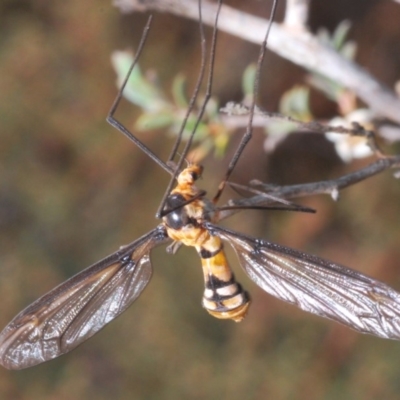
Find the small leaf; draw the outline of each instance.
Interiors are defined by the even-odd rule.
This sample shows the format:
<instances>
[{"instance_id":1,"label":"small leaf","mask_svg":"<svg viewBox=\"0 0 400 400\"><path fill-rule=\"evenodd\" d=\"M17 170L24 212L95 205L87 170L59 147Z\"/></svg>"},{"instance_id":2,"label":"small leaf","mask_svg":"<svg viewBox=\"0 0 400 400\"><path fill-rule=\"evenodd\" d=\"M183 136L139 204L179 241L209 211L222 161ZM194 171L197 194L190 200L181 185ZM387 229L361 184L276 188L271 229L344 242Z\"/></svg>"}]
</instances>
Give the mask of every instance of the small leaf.
<instances>
[{"instance_id":1,"label":"small leaf","mask_svg":"<svg viewBox=\"0 0 400 400\"><path fill-rule=\"evenodd\" d=\"M221 158L225 155L225 153L227 146L229 142L229 136L225 129L224 132L220 132L216 137L214 141L215 150L214 153L216 157Z\"/></svg>"},{"instance_id":2,"label":"small leaf","mask_svg":"<svg viewBox=\"0 0 400 400\"><path fill-rule=\"evenodd\" d=\"M242 88L246 101L251 102L253 97L254 88L254 84L256 76L257 70L256 64L252 63L252 64L248 65L243 74L242 81Z\"/></svg>"},{"instance_id":3,"label":"small leaf","mask_svg":"<svg viewBox=\"0 0 400 400\"><path fill-rule=\"evenodd\" d=\"M280 112L302 121L309 121L313 118L309 108L309 89L304 86L294 86L290 91L285 92L280 101Z\"/></svg>"},{"instance_id":4,"label":"small leaf","mask_svg":"<svg viewBox=\"0 0 400 400\"><path fill-rule=\"evenodd\" d=\"M165 128L169 126L173 123L173 116L171 112L161 112L157 113L143 113L137 120L135 124L136 129L143 130L149 130Z\"/></svg>"},{"instance_id":5,"label":"small leaf","mask_svg":"<svg viewBox=\"0 0 400 400\"><path fill-rule=\"evenodd\" d=\"M351 22L347 20L342 20L338 25L332 35L332 42L331 42L334 48L340 50L343 46L345 43L346 38L351 27Z\"/></svg>"},{"instance_id":6,"label":"small leaf","mask_svg":"<svg viewBox=\"0 0 400 400\"><path fill-rule=\"evenodd\" d=\"M172 89L172 93L175 104L180 108L184 109L188 106L188 102L185 93L185 85L186 81L185 77L181 74L178 74L173 81Z\"/></svg>"},{"instance_id":7,"label":"small leaf","mask_svg":"<svg viewBox=\"0 0 400 400\"><path fill-rule=\"evenodd\" d=\"M138 65L136 65L130 76L127 84L123 93L124 97L129 101L145 110L145 111L154 112L158 111L168 106L163 93L155 84L143 76ZM111 57L113 66L117 74L117 79L119 88L127 75L129 69L133 61L133 57L129 52L119 51L113 52Z\"/></svg>"}]
</instances>

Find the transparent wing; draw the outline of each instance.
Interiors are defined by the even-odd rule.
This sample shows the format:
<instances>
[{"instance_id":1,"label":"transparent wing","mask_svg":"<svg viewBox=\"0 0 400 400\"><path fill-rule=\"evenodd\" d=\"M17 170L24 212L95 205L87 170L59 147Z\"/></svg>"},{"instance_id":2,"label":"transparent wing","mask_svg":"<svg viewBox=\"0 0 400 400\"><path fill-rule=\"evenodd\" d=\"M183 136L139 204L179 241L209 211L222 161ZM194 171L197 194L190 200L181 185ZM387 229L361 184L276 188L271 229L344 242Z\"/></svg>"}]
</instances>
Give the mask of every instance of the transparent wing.
<instances>
[{"instance_id":1,"label":"transparent wing","mask_svg":"<svg viewBox=\"0 0 400 400\"><path fill-rule=\"evenodd\" d=\"M130 244L74 276L37 300L16 316L5 328L0 334L0 364L9 369L20 369L32 366L54 358L70 351L89 338L120 314L137 299L150 280L152 273L150 258L151 249L166 239L164 229L157 228Z\"/></svg>"},{"instance_id":2,"label":"transparent wing","mask_svg":"<svg viewBox=\"0 0 400 400\"><path fill-rule=\"evenodd\" d=\"M237 234L237 233L217 227L210 226L210 230L229 242L236 252L242 266L250 278L264 290L274 296L297 306L306 311L335 320L360 332L374 335L385 338L400 339L400 294L387 285L346 267L283 246Z\"/></svg>"}]
</instances>

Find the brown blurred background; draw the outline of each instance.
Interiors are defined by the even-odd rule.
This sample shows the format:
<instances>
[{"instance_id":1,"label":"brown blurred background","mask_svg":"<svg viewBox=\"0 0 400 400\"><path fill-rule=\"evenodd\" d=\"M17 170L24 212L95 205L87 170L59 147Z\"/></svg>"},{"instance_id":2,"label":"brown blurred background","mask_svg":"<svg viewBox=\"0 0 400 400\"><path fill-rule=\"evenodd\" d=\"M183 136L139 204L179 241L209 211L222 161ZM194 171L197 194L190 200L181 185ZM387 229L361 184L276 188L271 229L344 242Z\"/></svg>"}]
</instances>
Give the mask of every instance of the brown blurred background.
<instances>
[{"instance_id":1,"label":"brown blurred background","mask_svg":"<svg viewBox=\"0 0 400 400\"><path fill-rule=\"evenodd\" d=\"M116 94L115 76L110 63L111 51L137 46L146 15L121 16L109 1L63 1L1 0L0 7L0 325L4 326L17 312L55 285L156 226L154 214L169 177L104 121ZM400 343L361 335L330 321L311 316L268 296L243 276L232 256L238 276L254 299L248 318L240 324L212 319L200 306L203 286L200 262L193 249L182 249L175 257L167 256L162 247L153 253L154 277L144 294L125 314L72 353L51 362L18 373L0 369L0 398L13 400L146 399L400 399ZM234 228L331 259L371 275L400 290L400 183L389 172L344 191L338 204L320 196L304 202L318 210L317 215L249 211L226 223ZM400 6L393 1L343 1L314 3L310 22L313 29L323 26L331 30L344 18L354 23L350 35L359 45L357 61L390 87L400 76ZM243 183L253 178L280 184L331 178L365 165L368 160L344 167L327 141L312 135L289 138L271 157L262 152L263 133L257 132L234 178ZM199 62L197 24L170 15L157 15L141 63L143 69L155 68L165 90L169 92L172 78L180 71L193 83ZM259 48L221 33L215 75L215 93L222 101L241 100L240 78L246 65L255 59ZM262 99L264 108L275 112L281 93L303 80L304 71L269 53L263 75ZM213 193L230 155L225 160L206 159L204 179L199 184ZM172 140L161 132L141 133L141 138L161 156L166 156ZM319 118L330 118L337 112L334 105L313 92L313 110ZM131 127L139 110L125 102L118 111L118 118ZM269 9L262 1L227 3L257 14ZM241 135L237 132L228 153Z\"/></svg>"}]
</instances>

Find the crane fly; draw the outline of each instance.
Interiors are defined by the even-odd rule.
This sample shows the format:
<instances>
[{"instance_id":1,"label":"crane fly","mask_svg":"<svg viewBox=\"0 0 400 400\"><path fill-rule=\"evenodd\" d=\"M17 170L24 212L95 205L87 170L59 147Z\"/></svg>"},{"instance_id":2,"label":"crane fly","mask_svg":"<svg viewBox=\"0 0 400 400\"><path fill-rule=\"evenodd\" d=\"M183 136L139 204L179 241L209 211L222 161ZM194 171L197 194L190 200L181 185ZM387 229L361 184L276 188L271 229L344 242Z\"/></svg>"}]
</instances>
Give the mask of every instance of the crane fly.
<instances>
[{"instance_id":1,"label":"crane fly","mask_svg":"<svg viewBox=\"0 0 400 400\"><path fill-rule=\"evenodd\" d=\"M257 238L250 237L217 225L224 208L216 205L227 179L249 138L250 133L245 135L214 198L210 201L203 190L197 188L196 183L204 170L199 164L191 163L183 168L185 149L176 168L171 162L164 163L121 124L115 120L113 116L127 80L143 47L146 38L144 34L135 60L122 86L107 120L129 138L172 175L171 183L158 212L162 222L148 233L74 276L38 299L15 317L0 334L0 364L9 369L23 369L52 359L70 351L89 338L122 313L139 297L152 277L151 252L156 246L169 243L169 249L175 252L181 244L195 248L201 260L205 284L202 305L213 317L239 322L245 317L250 305L250 297L236 280L226 258L223 245L227 243L234 249L240 264L250 279L266 292L311 313L334 320L360 332L391 339L400 339L400 294L386 284L338 264ZM216 44L217 16L212 44ZM270 24L260 54L262 59ZM200 76L204 70L203 61ZM149 28L150 20L145 31Z\"/></svg>"}]
</instances>

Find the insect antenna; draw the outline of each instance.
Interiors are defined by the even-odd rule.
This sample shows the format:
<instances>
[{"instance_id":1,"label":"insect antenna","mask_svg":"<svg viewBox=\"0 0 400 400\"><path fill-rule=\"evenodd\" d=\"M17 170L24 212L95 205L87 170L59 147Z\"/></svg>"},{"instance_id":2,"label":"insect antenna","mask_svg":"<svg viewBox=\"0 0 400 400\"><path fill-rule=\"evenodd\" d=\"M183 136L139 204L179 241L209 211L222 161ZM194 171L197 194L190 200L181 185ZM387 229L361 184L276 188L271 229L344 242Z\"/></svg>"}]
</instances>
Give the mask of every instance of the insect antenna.
<instances>
[{"instance_id":1,"label":"insect antenna","mask_svg":"<svg viewBox=\"0 0 400 400\"><path fill-rule=\"evenodd\" d=\"M112 106L106 118L107 122L127 137L140 149L154 161L166 171L170 174L173 174L173 168L169 165L163 161L151 150L127 129L124 125L114 118L114 115L122 97L124 89L128 81L133 69L137 63L146 42L151 25L152 20L153 16L150 15L146 24L143 30L142 36L139 45L133 61L120 88Z\"/></svg>"},{"instance_id":2,"label":"insect antenna","mask_svg":"<svg viewBox=\"0 0 400 400\"><path fill-rule=\"evenodd\" d=\"M253 124L253 120L259 88L261 69L262 64L265 57L268 37L275 17L278 1L279 0L274 0L271 11L267 29L264 39L261 45L257 64L257 68L254 82L252 103L250 109L249 118L246 130L237 149L230 162L224 177L219 186L216 194L213 199L214 204L218 201L225 187L227 182L241 155L252 136Z\"/></svg>"},{"instance_id":3,"label":"insect antenna","mask_svg":"<svg viewBox=\"0 0 400 400\"><path fill-rule=\"evenodd\" d=\"M194 136L200 123L211 95L212 90L213 74L218 28L218 19L222 3L222 0L218 0L217 12L216 13L211 42L208 77L206 86L206 90L202 104L194 126L188 140L185 145L170 181L168 185L156 214L156 218L162 218L166 213L164 210L166 200L171 191L177 176L182 167L189 150L192 144ZM201 7L202 1L199 0L199 23L201 42L201 66L199 75L194 92L192 96L177 139L175 144L171 152L168 162L170 164L172 160L176 155L189 116L193 109L200 90L201 84L205 73L207 53L206 48L206 43Z\"/></svg>"}]
</instances>

